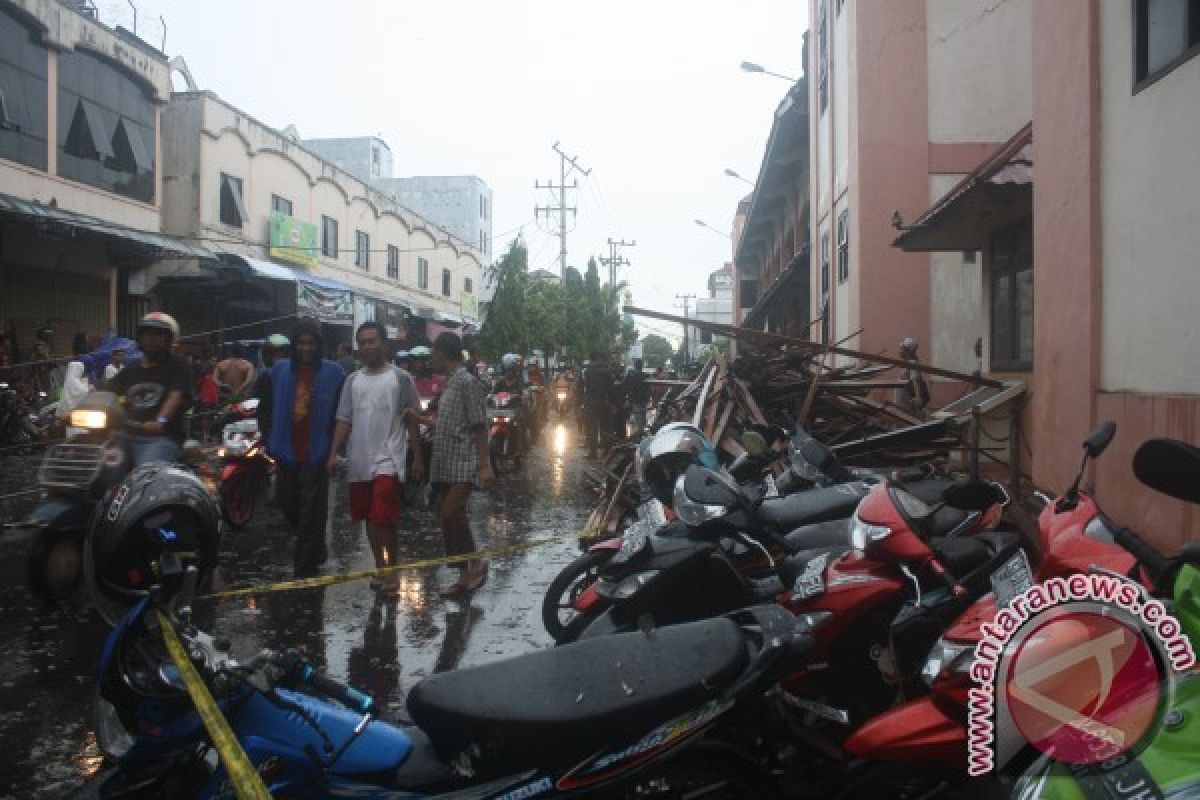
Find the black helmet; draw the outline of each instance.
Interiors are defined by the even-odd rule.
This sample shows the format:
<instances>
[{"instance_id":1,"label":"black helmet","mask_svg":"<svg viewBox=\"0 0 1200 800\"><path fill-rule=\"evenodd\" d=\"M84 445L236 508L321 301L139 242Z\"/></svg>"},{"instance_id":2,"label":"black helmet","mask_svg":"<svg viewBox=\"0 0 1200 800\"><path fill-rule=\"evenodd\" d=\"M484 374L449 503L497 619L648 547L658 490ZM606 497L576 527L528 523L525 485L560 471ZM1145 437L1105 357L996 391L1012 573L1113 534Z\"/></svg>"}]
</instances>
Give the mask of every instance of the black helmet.
<instances>
[{"instance_id":1,"label":"black helmet","mask_svg":"<svg viewBox=\"0 0 1200 800\"><path fill-rule=\"evenodd\" d=\"M153 586L159 586L168 594L179 590L185 567L195 565L199 573L200 585L206 585L216 565L220 531L220 513L215 499L196 475L180 467L162 463L153 463L137 468L107 494L94 515L91 531L85 542L84 566L87 585L99 612L112 625Z\"/></svg>"}]
</instances>

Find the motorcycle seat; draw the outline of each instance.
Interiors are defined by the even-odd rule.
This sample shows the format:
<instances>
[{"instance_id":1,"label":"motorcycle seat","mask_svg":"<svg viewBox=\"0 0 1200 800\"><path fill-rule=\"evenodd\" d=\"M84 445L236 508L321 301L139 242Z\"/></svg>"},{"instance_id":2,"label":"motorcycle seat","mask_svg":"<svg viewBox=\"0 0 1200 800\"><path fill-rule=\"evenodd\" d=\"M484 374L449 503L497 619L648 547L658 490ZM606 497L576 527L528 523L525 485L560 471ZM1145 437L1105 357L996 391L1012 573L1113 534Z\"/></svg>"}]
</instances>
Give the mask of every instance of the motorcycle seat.
<instances>
[{"instance_id":1,"label":"motorcycle seat","mask_svg":"<svg viewBox=\"0 0 1200 800\"><path fill-rule=\"evenodd\" d=\"M860 483L848 483L804 491L778 498L769 498L763 501L755 513L755 522L764 527L780 531L790 531L801 526L850 516L866 493L866 486Z\"/></svg>"},{"instance_id":2,"label":"motorcycle seat","mask_svg":"<svg viewBox=\"0 0 1200 800\"><path fill-rule=\"evenodd\" d=\"M814 548L827 548L847 545L849 541L849 530L850 524L848 518L839 518L833 520L801 526L787 534L785 538L793 550L806 550Z\"/></svg>"},{"instance_id":3,"label":"motorcycle seat","mask_svg":"<svg viewBox=\"0 0 1200 800\"><path fill-rule=\"evenodd\" d=\"M823 559L823 569L837 560L839 556L852 550L848 545L829 547L820 547L807 550L790 557L779 566L778 573L784 587L791 589L797 579L808 571L811 564L819 559Z\"/></svg>"},{"instance_id":4,"label":"motorcycle seat","mask_svg":"<svg viewBox=\"0 0 1200 800\"><path fill-rule=\"evenodd\" d=\"M992 556L992 550L984 539L972 537L956 537L952 538L936 538L931 541L931 548L947 571L956 578L964 576L981 566Z\"/></svg>"},{"instance_id":5,"label":"motorcycle seat","mask_svg":"<svg viewBox=\"0 0 1200 800\"><path fill-rule=\"evenodd\" d=\"M658 726L700 708L739 678L750 658L742 630L729 618L720 618L586 640L490 664L437 674L416 685L406 699L409 715L429 737L441 758L451 760L468 753L473 767L482 772L517 770L582 758L603 748L636 742Z\"/></svg>"}]
</instances>

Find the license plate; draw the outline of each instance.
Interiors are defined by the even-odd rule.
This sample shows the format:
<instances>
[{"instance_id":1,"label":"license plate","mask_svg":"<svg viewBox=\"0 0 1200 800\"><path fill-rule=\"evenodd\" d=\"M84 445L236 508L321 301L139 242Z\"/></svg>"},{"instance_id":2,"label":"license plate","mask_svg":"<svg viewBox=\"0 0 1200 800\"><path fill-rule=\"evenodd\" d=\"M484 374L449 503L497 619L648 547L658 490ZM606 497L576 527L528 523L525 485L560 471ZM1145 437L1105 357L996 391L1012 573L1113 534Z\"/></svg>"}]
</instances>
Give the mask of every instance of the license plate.
<instances>
[{"instance_id":1,"label":"license plate","mask_svg":"<svg viewBox=\"0 0 1200 800\"><path fill-rule=\"evenodd\" d=\"M1007 607L1015 597L1028 589L1032 586L1032 577L1030 568L1024 551L1019 551L991 574L991 583L996 600L997 609L1002 609Z\"/></svg>"},{"instance_id":2,"label":"license plate","mask_svg":"<svg viewBox=\"0 0 1200 800\"><path fill-rule=\"evenodd\" d=\"M777 498L781 496L776 483L774 476L770 474L766 474L764 482L766 487L765 498Z\"/></svg>"},{"instance_id":3,"label":"license plate","mask_svg":"<svg viewBox=\"0 0 1200 800\"><path fill-rule=\"evenodd\" d=\"M643 549L647 542L649 534L645 522L638 522L631 525L623 535L621 547L613 558L611 564L623 564Z\"/></svg>"}]
</instances>

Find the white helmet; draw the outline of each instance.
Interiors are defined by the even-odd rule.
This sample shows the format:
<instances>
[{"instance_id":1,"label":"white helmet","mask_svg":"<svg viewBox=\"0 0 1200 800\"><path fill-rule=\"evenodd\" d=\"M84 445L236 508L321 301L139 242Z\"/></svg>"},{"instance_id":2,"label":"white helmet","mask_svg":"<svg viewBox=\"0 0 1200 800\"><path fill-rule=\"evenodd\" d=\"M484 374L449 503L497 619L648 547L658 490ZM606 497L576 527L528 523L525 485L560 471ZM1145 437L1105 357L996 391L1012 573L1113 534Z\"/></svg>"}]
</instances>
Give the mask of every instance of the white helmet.
<instances>
[{"instance_id":1,"label":"white helmet","mask_svg":"<svg viewBox=\"0 0 1200 800\"><path fill-rule=\"evenodd\" d=\"M136 329L138 333L144 330L158 330L167 332L171 337L172 341L178 341L180 334L180 327L172 316L163 312L154 311L147 314L141 318Z\"/></svg>"},{"instance_id":2,"label":"white helmet","mask_svg":"<svg viewBox=\"0 0 1200 800\"><path fill-rule=\"evenodd\" d=\"M509 353L502 356L501 363L504 369L507 369L519 366L521 362L521 357L514 353Z\"/></svg>"}]
</instances>

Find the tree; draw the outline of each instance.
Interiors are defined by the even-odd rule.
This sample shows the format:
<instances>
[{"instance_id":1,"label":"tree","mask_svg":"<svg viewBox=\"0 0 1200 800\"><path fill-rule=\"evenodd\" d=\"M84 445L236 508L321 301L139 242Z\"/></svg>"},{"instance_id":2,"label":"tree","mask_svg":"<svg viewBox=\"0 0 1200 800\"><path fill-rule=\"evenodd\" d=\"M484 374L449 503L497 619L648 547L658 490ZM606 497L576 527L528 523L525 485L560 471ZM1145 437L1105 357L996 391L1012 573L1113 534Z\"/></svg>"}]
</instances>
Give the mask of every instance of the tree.
<instances>
[{"instance_id":1,"label":"tree","mask_svg":"<svg viewBox=\"0 0 1200 800\"><path fill-rule=\"evenodd\" d=\"M674 349L668 340L657 334L651 334L642 339L642 354L645 365L654 368L664 366L667 361L671 359Z\"/></svg>"},{"instance_id":2,"label":"tree","mask_svg":"<svg viewBox=\"0 0 1200 800\"><path fill-rule=\"evenodd\" d=\"M523 243L517 238L510 245L503 257L490 268L497 287L489 312L479 336L478 345L480 352L486 357L493 360L517 348L523 352L528 350L528 324L526 297L529 282L527 265L528 253Z\"/></svg>"}]
</instances>

